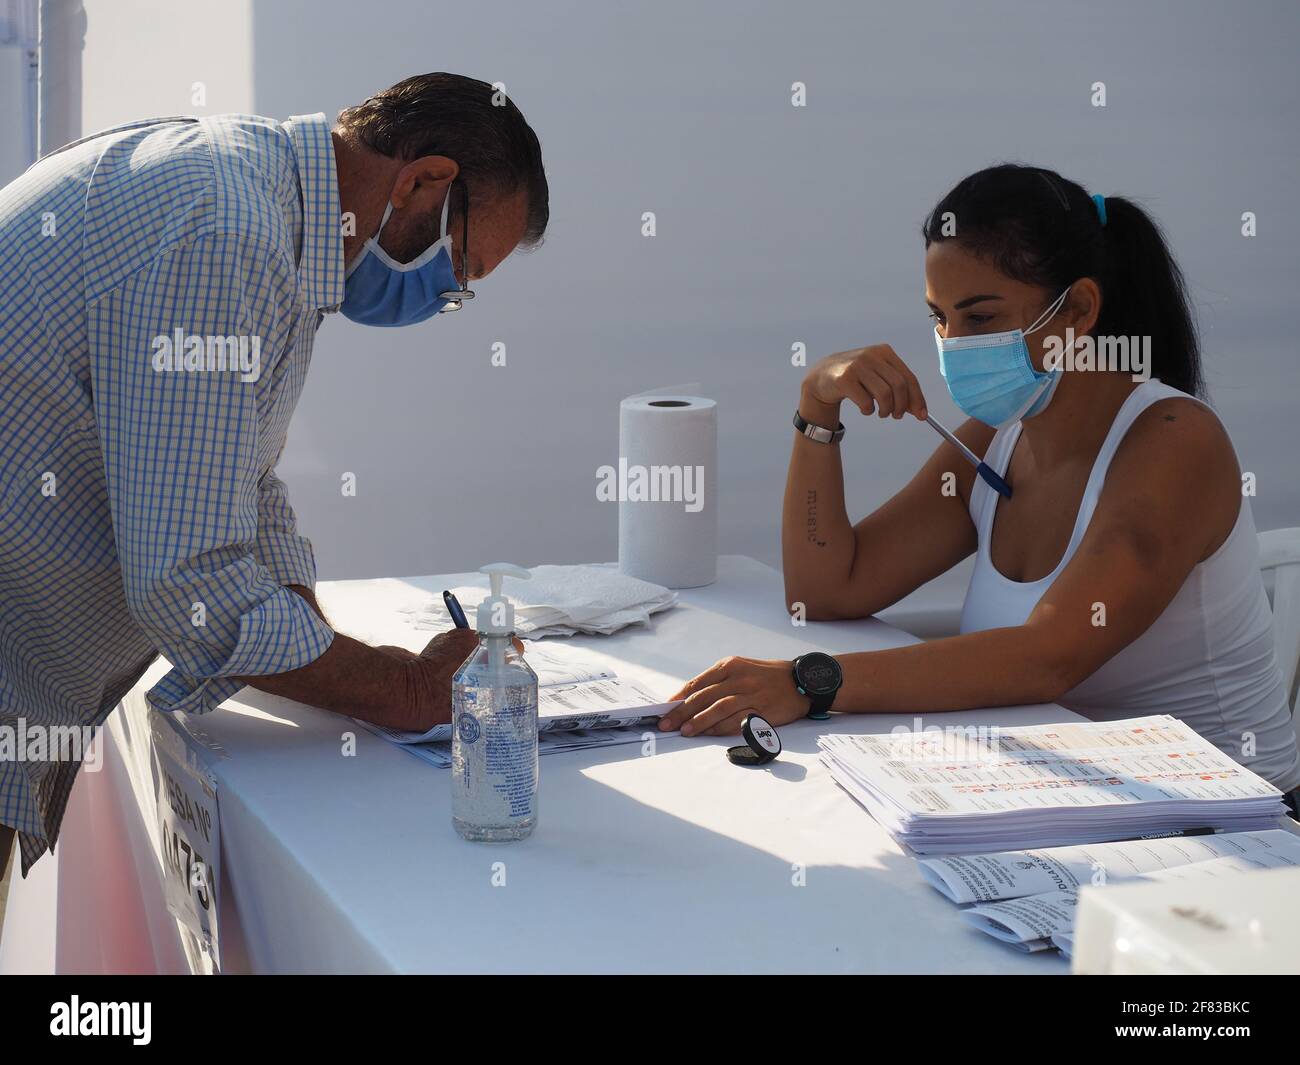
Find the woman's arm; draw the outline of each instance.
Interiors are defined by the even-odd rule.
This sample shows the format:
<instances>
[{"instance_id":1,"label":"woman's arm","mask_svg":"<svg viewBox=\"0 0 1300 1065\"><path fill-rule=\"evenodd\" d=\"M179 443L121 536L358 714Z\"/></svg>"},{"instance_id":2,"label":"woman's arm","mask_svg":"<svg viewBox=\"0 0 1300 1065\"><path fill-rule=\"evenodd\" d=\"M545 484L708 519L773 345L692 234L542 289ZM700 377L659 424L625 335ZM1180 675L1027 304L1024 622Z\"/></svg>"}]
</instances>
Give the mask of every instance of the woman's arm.
<instances>
[{"instance_id":1,"label":"woman's arm","mask_svg":"<svg viewBox=\"0 0 1300 1065\"><path fill-rule=\"evenodd\" d=\"M966 504L975 473L953 445L943 441L908 486L854 527L845 507L840 445L822 444L795 433L783 508L782 543L787 608L802 604L808 620L827 620L869 616L890 605L968 556L977 544ZM819 362L807 376L798 407L804 420L833 429L838 425L842 400L850 400L866 415L901 418L905 412L924 420L927 408L917 380L890 347L881 345L833 355ZM984 454L994 430L969 419L956 433L976 454Z\"/></svg>"},{"instance_id":2,"label":"woman's arm","mask_svg":"<svg viewBox=\"0 0 1300 1065\"><path fill-rule=\"evenodd\" d=\"M1175 596L1194 567L1220 545L1234 526L1241 503L1240 477L1229 439L1215 416L1195 401L1178 399L1151 405L1136 421L1113 459L1102 496L1077 551L1021 626L995 629L888 651L843 656L845 682L835 708L851 711L959 710L973 707L1057 701L1145 632Z\"/></svg>"},{"instance_id":3,"label":"woman's arm","mask_svg":"<svg viewBox=\"0 0 1300 1065\"><path fill-rule=\"evenodd\" d=\"M1175 596L1193 568L1221 545L1233 526L1241 504L1240 475L1230 442L1214 415L1192 401L1179 399L1153 404L1133 425L1111 464L1103 493L1079 548L1022 626L982 631L895 649L837 656L845 678L833 708L842 712L930 712L1057 701L1146 631ZM673 698L685 701L662 720L662 729L682 728L684 734L735 734L745 713L756 712L778 726L806 715L809 701L795 690L789 662L728 657L689 682Z\"/></svg>"}]
</instances>

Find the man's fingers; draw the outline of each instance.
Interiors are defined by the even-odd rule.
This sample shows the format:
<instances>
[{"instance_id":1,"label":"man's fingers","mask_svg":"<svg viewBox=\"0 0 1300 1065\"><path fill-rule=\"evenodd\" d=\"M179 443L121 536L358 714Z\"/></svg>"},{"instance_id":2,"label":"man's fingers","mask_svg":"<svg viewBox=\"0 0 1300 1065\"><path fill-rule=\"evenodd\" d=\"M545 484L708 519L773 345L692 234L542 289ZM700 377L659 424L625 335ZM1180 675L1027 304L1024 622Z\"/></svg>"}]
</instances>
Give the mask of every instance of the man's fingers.
<instances>
[{"instance_id":1,"label":"man's fingers","mask_svg":"<svg viewBox=\"0 0 1300 1065\"><path fill-rule=\"evenodd\" d=\"M416 653L395 645L381 645L376 647L376 650L380 651L391 657L401 659L409 659L417 657Z\"/></svg>"},{"instance_id":2,"label":"man's fingers","mask_svg":"<svg viewBox=\"0 0 1300 1065\"><path fill-rule=\"evenodd\" d=\"M478 642L478 635L473 629L451 629L439 634L432 639L420 653L420 657L433 660L449 659L459 656L458 661L462 661L470 655Z\"/></svg>"}]
</instances>

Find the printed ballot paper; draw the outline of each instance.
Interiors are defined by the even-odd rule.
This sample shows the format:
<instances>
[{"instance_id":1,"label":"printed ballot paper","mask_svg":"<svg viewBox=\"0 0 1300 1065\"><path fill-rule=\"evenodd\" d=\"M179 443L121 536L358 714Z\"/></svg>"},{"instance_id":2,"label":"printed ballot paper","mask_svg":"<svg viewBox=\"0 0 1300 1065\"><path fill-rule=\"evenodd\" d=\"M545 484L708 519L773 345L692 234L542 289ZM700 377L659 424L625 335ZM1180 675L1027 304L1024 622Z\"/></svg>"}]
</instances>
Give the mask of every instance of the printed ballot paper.
<instances>
[{"instance_id":1,"label":"printed ballot paper","mask_svg":"<svg viewBox=\"0 0 1300 1065\"><path fill-rule=\"evenodd\" d=\"M1068 723L1010 728L928 730L877 735L830 735L820 738L821 757L834 779L897 839L918 854L976 854L997 850L1093 843L1184 830L1249 831L1276 827L1285 810L1277 789L1224 754L1182 722L1166 714L1121 721Z\"/></svg>"},{"instance_id":2,"label":"printed ballot paper","mask_svg":"<svg viewBox=\"0 0 1300 1065\"><path fill-rule=\"evenodd\" d=\"M539 755L545 755L566 751L641 741L647 728L654 729L660 717L677 703L663 701L640 682L621 677L597 658L563 645L528 643L523 656L538 676ZM439 724L422 733L394 730L362 722L365 728L403 747L410 753L441 768L451 766L451 724Z\"/></svg>"},{"instance_id":3,"label":"printed ballot paper","mask_svg":"<svg viewBox=\"0 0 1300 1065\"><path fill-rule=\"evenodd\" d=\"M1148 849L1150 842L1187 843L1189 839L1108 844L1105 853L1122 869L1146 866L1145 872L1111 877L1105 864L1096 867L1085 884L1094 887L1137 880L1163 881L1230 877L1253 871L1300 866L1300 838L1284 830L1196 837L1209 845L1204 849L1166 849L1159 859ZM1071 953L1074 917L1079 902L1077 888L1063 888L1029 895L974 905L962 911L962 918L981 931L1024 951L1034 952L1053 947ZM1037 852L1038 860L1063 869L1077 860L1075 856L1047 850ZM997 864L1018 863L1012 854L980 856ZM1200 853L1222 855L1205 860L1177 861ZM1076 851L1082 848L1064 848L1060 851Z\"/></svg>"},{"instance_id":4,"label":"printed ballot paper","mask_svg":"<svg viewBox=\"0 0 1300 1065\"><path fill-rule=\"evenodd\" d=\"M919 868L926 881L952 901L960 904L990 902L1139 878L1147 874L1231 857L1251 858L1257 855L1287 854L1300 856L1300 838L1287 830L1273 830L1184 836L963 856L918 859Z\"/></svg>"}]
</instances>

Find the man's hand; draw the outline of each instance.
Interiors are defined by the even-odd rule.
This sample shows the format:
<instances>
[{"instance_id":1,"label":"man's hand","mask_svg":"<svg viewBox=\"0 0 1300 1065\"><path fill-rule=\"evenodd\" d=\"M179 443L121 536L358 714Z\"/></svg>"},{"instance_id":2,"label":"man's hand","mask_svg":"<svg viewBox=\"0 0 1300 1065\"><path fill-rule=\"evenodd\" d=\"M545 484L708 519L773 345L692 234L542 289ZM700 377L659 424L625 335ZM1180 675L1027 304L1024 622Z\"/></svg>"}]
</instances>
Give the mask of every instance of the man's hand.
<instances>
[{"instance_id":1,"label":"man's hand","mask_svg":"<svg viewBox=\"0 0 1300 1065\"><path fill-rule=\"evenodd\" d=\"M436 635L419 654L391 645L372 647L337 632L327 652L304 667L279 674L237 678L255 688L396 730L421 731L451 721L451 680L457 669L471 655L480 637L473 629L454 629ZM319 615L320 609L310 589L290 585ZM522 652L522 644L515 639L515 647Z\"/></svg>"},{"instance_id":2,"label":"man's hand","mask_svg":"<svg viewBox=\"0 0 1300 1065\"><path fill-rule=\"evenodd\" d=\"M410 667L414 680L413 724L407 727L413 730L426 730L437 724L445 724L451 721L452 677L477 646L479 637L473 629L453 629L437 634L418 655L413 655Z\"/></svg>"},{"instance_id":3,"label":"man's hand","mask_svg":"<svg viewBox=\"0 0 1300 1065\"><path fill-rule=\"evenodd\" d=\"M434 638L420 655L395 646L372 647L337 632L327 652L306 666L279 674L238 678L253 687L324 709L390 728L407 731L424 731L435 724L449 722L451 711L451 678L477 644L477 634L468 629L448 631Z\"/></svg>"},{"instance_id":4,"label":"man's hand","mask_svg":"<svg viewBox=\"0 0 1300 1065\"><path fill-rule=\"evenodd\" d=\"M473 652L479 641L479 635L474 629L453 629L437 634L418 655L402 652L400 648L386 647L379 650L409 654L414 661L416 681L414 709L415 723L411 729L426 730L434 725L448 723L451 719L452 678L458 669ZM517 638L512 641L516 650L522 653L523 645Z\"/></svg>"},{"instance_id":5,"label":"man's hand","mask_svg":"<svg viewBox=\"0 0 1300 1065\"><path fill-rule=\"evenodd\" d=\"M447 674L449 682L456 669L473 652L479 641L479 634L471 628L460 629L455 628L435 635L417 657L426 661L441 664L450 657L455 659L454 665ZM517 649L523 649L516 639L515 644Z\"/></svg>"}]
</instances>

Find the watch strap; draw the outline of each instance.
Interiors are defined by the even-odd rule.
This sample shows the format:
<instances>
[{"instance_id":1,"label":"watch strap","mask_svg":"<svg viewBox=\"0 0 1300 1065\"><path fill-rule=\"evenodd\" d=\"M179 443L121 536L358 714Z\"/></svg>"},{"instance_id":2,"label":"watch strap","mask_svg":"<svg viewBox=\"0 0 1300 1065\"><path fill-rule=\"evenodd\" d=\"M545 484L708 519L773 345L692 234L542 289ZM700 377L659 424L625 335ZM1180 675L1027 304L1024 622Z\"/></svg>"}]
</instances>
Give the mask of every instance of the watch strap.
<instances>
[{"instance_id":1,"label":"watch strap","mask_svg":"<svg viewBox=\"0 0 1300 1065\"><path fill-rule=\"evenodd\" d=\"M838 690L827 695L815 696L808 696L810 703L810 709L805 717L815 720L829 720L831 708Z\"/></svg>"},{"instance_id":2,"label":"watch strap","mask_svg":"<svg viewBox=\"0 0 1300 1065\"><path fill-rule=\"evenodd\" d=\"M835 430L809 422L796 410L793 421L796 430L802 435L819 443L832 444L838 443L845 434L845 426L840 422Z\"/></svg>"}]
</instances>

